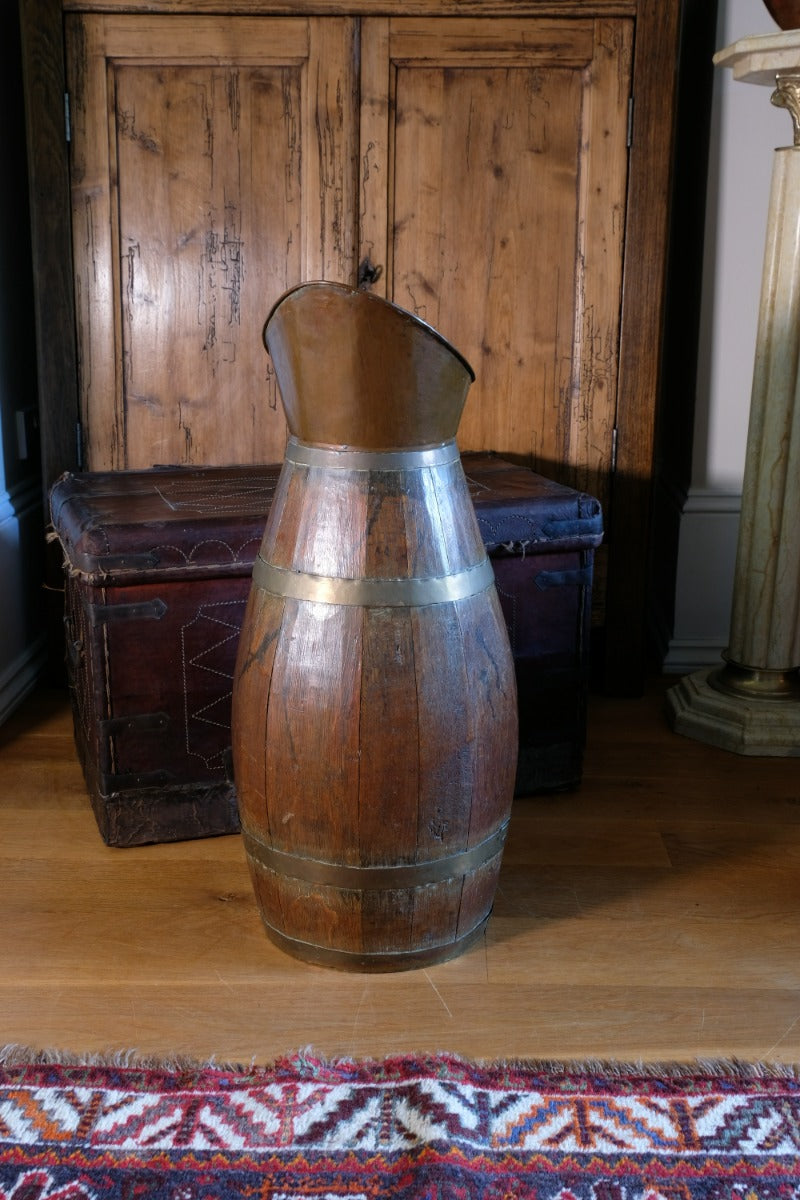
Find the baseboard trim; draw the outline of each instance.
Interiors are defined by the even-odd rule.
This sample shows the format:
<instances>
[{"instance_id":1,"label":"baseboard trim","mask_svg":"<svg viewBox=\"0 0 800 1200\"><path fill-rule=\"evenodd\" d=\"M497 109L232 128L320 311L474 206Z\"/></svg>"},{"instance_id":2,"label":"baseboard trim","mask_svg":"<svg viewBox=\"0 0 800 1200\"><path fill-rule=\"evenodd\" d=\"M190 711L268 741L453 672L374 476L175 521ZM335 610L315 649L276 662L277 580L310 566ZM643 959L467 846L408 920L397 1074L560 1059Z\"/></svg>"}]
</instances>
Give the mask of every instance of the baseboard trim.
<instances>
[{"instance_id":1,"label":"baseboard trim","mask_svg":"<svg viewBox=\"0 0 800 1200\"><path fill-rule=\"evenodd\" d=\"M664 673L684 674L719 665L728 640L742 494L704 489L692 489L687 496L681 517L675 585L674 618L662 664ZM662 626L658 643L663 647L664 630Z\"/></svg>"},{"instance_id":2,"label":"baseboard trim","mask_svg":"<svg viewBox=\"0 0 800 1200\"><path fill-rule=\"evenodd\" d=\"M41 679L46 669L48 661L46 634L42 634L10 663L0 675L0 724L4 723L12 713L33 690Z\"/></svg>"},{"instance_id":3,"label":"baseboard trim","mask_svg":"<svg viewBox=\"0 0 800 1200\"><path fill-rule=\"evenodd\" d=\"M672 638L661 668L665 674L686 674L717 665L722 665L722 655L726 647L714 639L690 639L680 640Z\"/></svg>"},{"instance_id":4,"label":"baseboard trim","mask_svg":"<svg viewBox=\"0 0 800 1200\"><path fill-rule=\"evenodd\" d=\"M18 520L22 517L42 509L43 501L40 482L35 478L24 480L14 486L10 490L0 489L0 524L10 520Z\"/></svg>"},{"instance_id":5,"label":"baseboard trim","mask_svg":"<svg viewBox=\"0 0 800 1200\"><path fill-rule=\"evenodd\" d=\"M690 489L683 506L683 514L690 513L698 513L707 514L712 513L733 514L740 515L742 497L740 492L717 491L712 489L698 489Z\"/></svg>"}]
</instances>

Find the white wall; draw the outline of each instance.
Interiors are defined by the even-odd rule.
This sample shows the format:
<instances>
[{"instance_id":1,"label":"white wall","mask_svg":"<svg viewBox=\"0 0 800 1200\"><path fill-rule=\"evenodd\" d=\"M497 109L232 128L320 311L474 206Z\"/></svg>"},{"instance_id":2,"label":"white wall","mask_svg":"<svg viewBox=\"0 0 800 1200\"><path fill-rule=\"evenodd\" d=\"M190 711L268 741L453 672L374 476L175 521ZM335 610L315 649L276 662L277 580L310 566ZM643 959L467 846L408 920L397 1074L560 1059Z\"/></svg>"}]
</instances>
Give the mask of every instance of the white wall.
<instances>
[{"instance_id":1,"label":"white wall","mask_svg":"<svg viewBox=\"0 0 800 1200\"><path fill-rule=\"evenodd\" d=\"M682 517L678 560L674 631L664 666L666 671L684 671L718 663L727 641L752 378L773 149L792 142L792 122L787 112L770 104L770 88L733 81L730 68L715 68L703 276L703 288L692 477L692 484ZM720 0L717 43L719 50L744 37L777 32L777 26L760 0Z\"/></svg>"}]
</instances>

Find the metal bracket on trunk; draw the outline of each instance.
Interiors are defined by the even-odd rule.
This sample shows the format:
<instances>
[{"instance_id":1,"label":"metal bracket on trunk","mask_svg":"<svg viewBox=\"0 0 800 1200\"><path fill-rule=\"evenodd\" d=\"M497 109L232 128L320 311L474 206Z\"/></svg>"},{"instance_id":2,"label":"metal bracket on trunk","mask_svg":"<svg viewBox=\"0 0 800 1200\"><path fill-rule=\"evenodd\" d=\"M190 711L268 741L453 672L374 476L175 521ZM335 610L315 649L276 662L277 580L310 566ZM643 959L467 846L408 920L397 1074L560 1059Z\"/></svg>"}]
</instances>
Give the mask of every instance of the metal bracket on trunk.
<instances>
[{"instance_id":1,"label":"metal bracket on trunk","mask_svg":"<svg viewBox=\"0 0 800 1200\"><path fill-rule=\"evenodd\" d=\"M126 604L110 605L94 605L89 610L92 626L112 621L140 619L151 619L160 620L168 610L167 604L159 597L151 601L135 602Z\"/></svg>"},{"instance_id":2,"label":"metal bracket on trunk","mask_svg":"<svg viewBox=\"0 0 800 1200\"><path fill-rule=\"evenodd\" d=\"M164 730L169 724L169 715L164 712L154 712L109 718L98 723L102 736L112 736L131 731L142 732L156 732Z\"/></svg>"}]
</instances>

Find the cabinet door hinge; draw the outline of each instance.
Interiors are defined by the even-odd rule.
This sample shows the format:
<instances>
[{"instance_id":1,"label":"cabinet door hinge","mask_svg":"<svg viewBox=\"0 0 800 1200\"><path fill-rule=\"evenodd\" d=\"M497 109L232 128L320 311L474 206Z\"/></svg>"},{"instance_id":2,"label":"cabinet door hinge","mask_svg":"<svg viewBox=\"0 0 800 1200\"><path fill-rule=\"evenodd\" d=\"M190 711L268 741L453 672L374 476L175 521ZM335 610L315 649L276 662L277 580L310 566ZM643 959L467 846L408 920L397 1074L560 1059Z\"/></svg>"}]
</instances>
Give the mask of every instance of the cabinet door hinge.
<instances>
[{"instance_id":1,"label":"cabinet door hinge","mask_svg":"<svg viewBox=\"0 0 800 1200\"><path fill-rule=\"evenodd\" d=\"M633 127L634 105L634 98L631 94L628 101L627 130L627 148L630 149L633 141Z\"/></svg>"},{"instance_id":2,"label":"cabinet door hinge","mask_svg":"<svg viewBox=\"0 0 800 1200\"><path fill-rule=\"evenodd\" d=\"M617 427L612 428L611 447L611 453L610 470L612 474L616 471L617 461L618 431Z\"/></svg>"},{"instance_id":3,"label":"cabinet door hinge","mask_svg":"<svg viewBox=\"0 0 800 1200\"><path fill-rule=\"evenodd\" d=\"M71 142L71 122L70 99L69 92L64 92L64 110L65 132L65 139L68 144Z\"/></svg>"}]
</instances>

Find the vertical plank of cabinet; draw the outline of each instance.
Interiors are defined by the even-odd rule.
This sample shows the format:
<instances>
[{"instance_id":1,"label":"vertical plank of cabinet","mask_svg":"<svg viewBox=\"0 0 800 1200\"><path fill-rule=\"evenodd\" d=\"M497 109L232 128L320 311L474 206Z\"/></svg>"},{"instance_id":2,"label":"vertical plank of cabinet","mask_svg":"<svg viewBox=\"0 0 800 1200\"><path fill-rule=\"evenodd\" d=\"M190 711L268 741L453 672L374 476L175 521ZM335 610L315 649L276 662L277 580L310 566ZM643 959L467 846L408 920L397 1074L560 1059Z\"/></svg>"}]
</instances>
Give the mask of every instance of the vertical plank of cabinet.
<instances>
[{"instance_id":1,"label":"vertical plank of cabinet","mask_svg":"<svg viewBox=\"0 0 800 1200\"><path fill-rule=\"evenodd\" d=\"M356 69L357 22L344 18L328 18L309 21L309 51L306 94L306 128L307 151L304 157L303 193L307 210L304 225L306 232L305 279L323 279L351 284L356 282L355 258L358 234L357 156L358 152L358 79Z\"/></svg>"},{"instance_id":2,"label":"vertical plank of cabinet","mask_svg":"<svg viewBox=\"0 0 800 1200\"><path fill-rule=\"evenodd\" d=\"M147 467L156 462L209 463L268 461L281 458L287 433L274 376L260 338L265 317L283 291L311 276L354 281L356 180L355 25L351 19L150 17L70 17L70 61L79 117L74 141L76 257L81 333L82 399L88 431L87 464L93 468Z\"/></svg>"},{"instance_id":3,"label":"vertical plank of cabinet","mask_svg":"<svg viewBox=\"0 0 800 1200\"><path fill-rule=\"evenodd\" d=\"M367 262L380 273L369 289L376 294L386 298L389 268L387 261L391 246L388 230L389 171L390 167L389 151L390 94L389 19L376 17L363 20L361 26L361 91L359 169L359 262Z\"/></svg>"},{"instance_id":4,"label":"vertical plank of cabinet","mask_svg":"<svg viewBox=\"0 0 800 1200\"><path fill-rule=\"evenodd\" d=\"M666 297L666 270L675 107L680 43L681 5L660 0L638 0L633 79L634 102L625 239L625 263L622 299L618 415L618 450L613 489L613 506L607 528L609 558L607 604L601 672L608 691L634 695L642 690L646 657L645 616L650 557L651 516L657 404L659 400L662 336Z\"/></svg>"},{"instance_id":5,"label":"vertical plank of cabinet","mask_svg":"<svg viewBox=\"0 0 800 1200\"><path fill-rule=\"evenodd\" d=\"M613 438L616 422L627 176L627 116L631 87L633 28L631 21L595 21L592 61L588 70L583 94L582 147L580 156L572 377L570 388L570 426L566 440L568 460L574 471L573 485L603 498L609 512Z\"/></svg>"},{"instance_id":6,"label":"vertical plank of cabinet","mask_svg":"<svg viewBox=\"0 0 800 1200\"><path fill-rule=\"evenodd\" d=\"M122 466L125 442L123 407L115 353L118 342L115 320L110 182L111 168L107 117L109 105L105 67L105 17L76 18L65 21L65 47L71 119L71 144L72 233L77 335L78 381L85 461L88 466Z\"/></svg>"}]
</instances>

